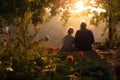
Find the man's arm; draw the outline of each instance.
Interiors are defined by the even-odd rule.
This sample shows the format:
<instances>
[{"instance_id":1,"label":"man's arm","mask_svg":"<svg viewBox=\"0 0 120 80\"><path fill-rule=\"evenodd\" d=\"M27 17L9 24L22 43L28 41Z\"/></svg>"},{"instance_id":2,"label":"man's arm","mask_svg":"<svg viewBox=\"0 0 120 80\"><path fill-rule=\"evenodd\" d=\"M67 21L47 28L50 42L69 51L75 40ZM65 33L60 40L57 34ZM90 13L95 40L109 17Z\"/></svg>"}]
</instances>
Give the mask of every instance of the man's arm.
<instances>
[{"instance_id":1,"label":"man's arm","mask_svg":"<svg viewBox=\"0 0 120 80\"><path fill-rule=\"evenodd\" d=\"M91 43L94 43L95 42L93 32L91 30Z\"/></svg>"},{"instance_id":2,"label":"man's arm","mask_svg":"<svg viewBox=\"0 0 120 80\"><path fill-rule=\"evenodd\" d=\"M75 46L78 47L78 40L79 42L78 38L79 40L78 32L78 30L75 35L75 40L74 38L75 44Z\"/></svg>"}]
</instances>

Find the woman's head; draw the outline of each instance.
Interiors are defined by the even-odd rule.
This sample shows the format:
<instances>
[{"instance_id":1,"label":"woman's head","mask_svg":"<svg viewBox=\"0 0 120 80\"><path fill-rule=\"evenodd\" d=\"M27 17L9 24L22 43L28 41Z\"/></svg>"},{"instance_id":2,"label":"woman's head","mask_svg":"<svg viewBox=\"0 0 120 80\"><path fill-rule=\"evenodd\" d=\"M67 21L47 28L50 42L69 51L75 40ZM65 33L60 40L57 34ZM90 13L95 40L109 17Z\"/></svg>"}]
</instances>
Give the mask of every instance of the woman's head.
<instances>
[{"instance_id":1,"label":"woman's head","mask_svg":"<svg viewBox=\"0 0 120 80\"><path fill-rule=\"evenodd\" d=\"M69 33L67 34L71 34L75 31L74 30L73 28L68 28L67 32Z\"/></svg>"}]
</instances>

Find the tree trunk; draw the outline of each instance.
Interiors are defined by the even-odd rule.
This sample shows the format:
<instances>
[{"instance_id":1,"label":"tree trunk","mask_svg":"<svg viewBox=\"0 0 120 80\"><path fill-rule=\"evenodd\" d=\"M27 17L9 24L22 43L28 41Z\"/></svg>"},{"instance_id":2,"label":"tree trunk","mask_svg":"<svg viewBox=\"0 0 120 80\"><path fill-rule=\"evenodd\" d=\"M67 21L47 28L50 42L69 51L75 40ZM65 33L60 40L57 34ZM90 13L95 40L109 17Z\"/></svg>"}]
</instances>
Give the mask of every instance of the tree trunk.
<instances>
[{"instance_id":1,"label":"tree trunk","mask_svg":"<svg viewBox=\"0 0 120 80\"><path fill-rule=\"evenodd\" d=\"M109 15L109 26L108 24L109 28L109 37L108 35L109 45L108 44L109 48L112 48L113 44L112 46L112 38L113 34L112 27L112 17L113 16Z\"/></svg>"}]
</instances>

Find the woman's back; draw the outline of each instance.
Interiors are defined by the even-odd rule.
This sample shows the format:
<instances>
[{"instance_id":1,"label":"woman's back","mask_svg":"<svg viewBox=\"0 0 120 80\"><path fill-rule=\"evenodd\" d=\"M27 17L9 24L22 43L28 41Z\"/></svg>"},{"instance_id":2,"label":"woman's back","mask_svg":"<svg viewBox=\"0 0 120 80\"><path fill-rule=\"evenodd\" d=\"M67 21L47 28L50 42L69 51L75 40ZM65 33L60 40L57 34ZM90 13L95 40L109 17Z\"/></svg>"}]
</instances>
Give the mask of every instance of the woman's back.
<instances>
[{"instance_id":1,"label":"woman's back","mask_svg":"<svg viewBox=\"0 0 120 80\"><path fill-rule=\"evenodd\" d=\"M63 38L63 42L62 46L61 51L71 51L75 50L74 45L74 37L72 35L74 31L73 28L69 28L68 31L68 35L67 35Z\"/></svg>"},{"instance_id":2,"label":"woman's back","mask_svg":"<svg viewBox=\"0 0 120 80\"><path fill-rule=\"evenodd\" d=\"M63 39L63 45L61 49L63 51L73 51L74 49L74 37L70 35L66 35Z\"/></svg>"}]
</instances>

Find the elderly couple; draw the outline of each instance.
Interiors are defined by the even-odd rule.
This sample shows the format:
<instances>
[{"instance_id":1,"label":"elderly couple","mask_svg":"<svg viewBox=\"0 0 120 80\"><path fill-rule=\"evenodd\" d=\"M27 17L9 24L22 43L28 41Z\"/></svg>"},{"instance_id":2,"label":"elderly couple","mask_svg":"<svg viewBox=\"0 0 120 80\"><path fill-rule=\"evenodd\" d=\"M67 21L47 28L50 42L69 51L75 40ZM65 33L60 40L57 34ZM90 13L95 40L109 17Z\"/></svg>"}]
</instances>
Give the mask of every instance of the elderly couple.
<instances>
[{"instance_id":1,"label":"elderly couple","mask_svg":"<svg viewBox=\"0 0 120 80\"><path fill-rule=\"evenodd\" d=\"M63 44L60 50L63 51L78 51L76 50L81 51L91 51L92 49L92 44L94 43L94 39L93 32L90 30L86 29L87 24L84 22L83 21L80 25L80 30L77 31L74 38L72 35L74 31L73 28L69 28L67 32L68 32L68 36L67 34L63 39Z\"/></svg>"}]
</instances>

